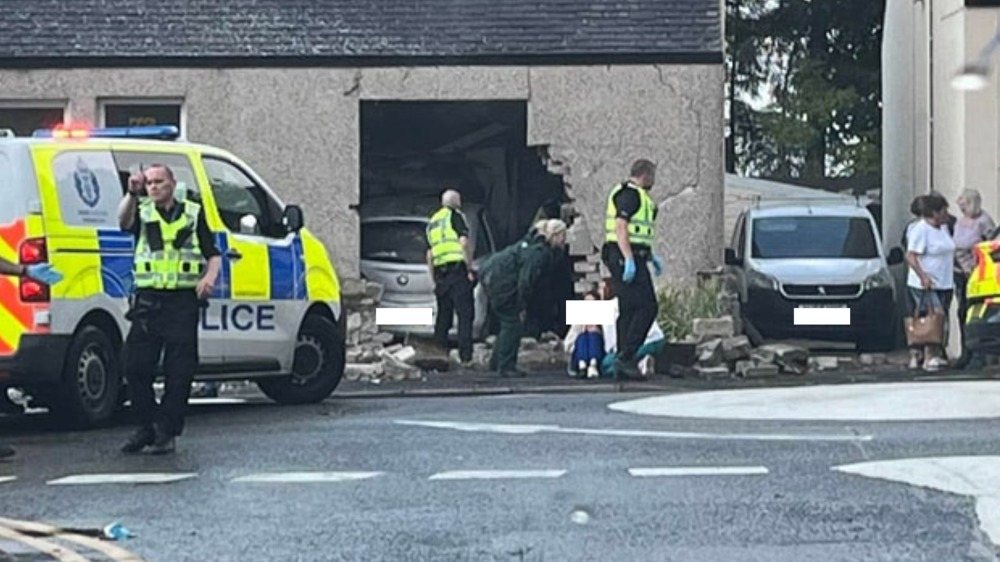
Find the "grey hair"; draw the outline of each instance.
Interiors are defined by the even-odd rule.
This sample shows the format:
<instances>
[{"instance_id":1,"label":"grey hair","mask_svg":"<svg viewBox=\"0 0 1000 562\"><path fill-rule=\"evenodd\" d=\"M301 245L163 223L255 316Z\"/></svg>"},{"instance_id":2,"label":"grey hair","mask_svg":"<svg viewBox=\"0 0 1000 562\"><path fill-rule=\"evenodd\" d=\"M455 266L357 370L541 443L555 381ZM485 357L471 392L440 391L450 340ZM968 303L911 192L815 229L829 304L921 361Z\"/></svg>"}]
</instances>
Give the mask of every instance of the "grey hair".
<instances>
[{"instance_id":1,"label":"grey hair","mask_svg":"<svg viewBox=\"0 0 1000 562\"><path fill-rule=\"evenodd\" d=\"M451 189L447 189L442 194L441 201L442 205L451 208L457 208L461 206L461 195L457 190Z\"/></svg>"},{"instance_id":2,"label":"grey hair","mask_svg":"<svg viewBox=\"0 0 1000 562\"><path fill-rule=\"evenodd\" d=\"M973 217L979 216L982 211L982 199L981 195L977 190L971 189L965 189L958 198L967 202L969 214Z\"/></svg>"},{"instance_id":3,"label":"grey hair","mask_svg":"<svg viewBox=\"0 0 1000 562\"><path fill-rule=\"evenodd\" d=\"M565 222L559 219L550 219L545 221L544 232L545 239L548 241L558 234L566 232L568 227Z\"/></svg>"}]
</instances>

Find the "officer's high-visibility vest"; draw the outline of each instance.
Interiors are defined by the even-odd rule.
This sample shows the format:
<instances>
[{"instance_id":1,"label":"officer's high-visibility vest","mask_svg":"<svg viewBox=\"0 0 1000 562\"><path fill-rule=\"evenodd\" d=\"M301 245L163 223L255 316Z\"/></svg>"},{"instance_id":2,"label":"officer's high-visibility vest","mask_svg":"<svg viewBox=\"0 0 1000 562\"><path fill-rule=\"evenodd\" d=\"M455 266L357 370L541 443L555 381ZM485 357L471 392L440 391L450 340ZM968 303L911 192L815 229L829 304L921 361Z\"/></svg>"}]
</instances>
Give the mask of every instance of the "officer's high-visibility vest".
<instances>
[{"instance_id":1,"label":"officer's high-visibility vest","mask_svg":"<svg viewBox=\"0 0 1000 562\"><path fill-rule=\"evenodd\" d=\"M461 213L448 207L443 207L431 216L426 231L428 241L432 255L432 264L436 267L464 261L465 257L458 233L452 226L452 212Z\"/></svg>"},{"instance_id":2,"label":"officer's high-visibility vest","mask_svg":"<svg viewBox=\"0 0 1000 562\"><path fill-rule=\"evenodd\" d=\"M622 189L635 189L640 198L640 206L638 210L630 219L627 229L630 245L640 245L652 248L655 235L656 205L645 189L626 183L622 183L613 188L608 198L605 228L606 233L605 242L617 243L618 239L616 229L616 222L617 216L614 198Z\"/></svg>"},{"instance_id":3,"label":"officer's high-visibility vest","mask_svg":"<svg viewBox=\"0 0 1000 562\"><path fill-rule=\"evenodd\" d=\"M138 215L140 223L138 240L135 251L133 267L135 288L144 289L163 289L167 290L195 288L203 272L204 262L197 234L197 223L201 205L187 200L175 203L183 206L183 212L176 220L169 222L162 217L151 200L145 199L139 205Z\"/></svg>"}]
</instances>

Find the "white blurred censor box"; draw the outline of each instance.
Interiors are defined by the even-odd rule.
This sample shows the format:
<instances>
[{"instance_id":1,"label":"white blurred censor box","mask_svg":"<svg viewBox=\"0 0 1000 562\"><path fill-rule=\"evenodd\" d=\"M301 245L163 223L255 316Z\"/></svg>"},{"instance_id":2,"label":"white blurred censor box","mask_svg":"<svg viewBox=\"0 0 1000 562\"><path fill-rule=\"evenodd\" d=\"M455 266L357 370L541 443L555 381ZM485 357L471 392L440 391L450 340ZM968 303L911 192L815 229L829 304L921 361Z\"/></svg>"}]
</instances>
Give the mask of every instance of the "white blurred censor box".
<instances>
[{"instance_id":1,"label":"white blurred censor box","mask_svg":"<svg viewBox=\"0 0 1000 562\"><path fill-rule=\"evenodd\" d=\"M376 309L376 316L375 321L377 325L384 326L427 326L434 325L434 319L433 308L429 307L423 308L386 308L380 307Z\"/></svg>"},{"instance_id":2,"label":"white blurred censor box","mask_svg":"<svg viewBox=\"0 0 1000 562\"><path fill-rule=\"evenodd\" d=\"M566 324L571 326L574 325L599 325L614 324L616 321L615 308L615 301L585 300L566 300Z\"/></svg>"},{"instance_id":3,"label":"white blurred censor box","mask_svg":"<svg viewBox=\"0 0 1000 562\"><path fill-rule=\"evenodd\" d=\"M797 307L794 311L794 324L797 326L851 326L851 321L850 308L844 307L829 308L811 307Z\"/></svg>"}]
</instances>

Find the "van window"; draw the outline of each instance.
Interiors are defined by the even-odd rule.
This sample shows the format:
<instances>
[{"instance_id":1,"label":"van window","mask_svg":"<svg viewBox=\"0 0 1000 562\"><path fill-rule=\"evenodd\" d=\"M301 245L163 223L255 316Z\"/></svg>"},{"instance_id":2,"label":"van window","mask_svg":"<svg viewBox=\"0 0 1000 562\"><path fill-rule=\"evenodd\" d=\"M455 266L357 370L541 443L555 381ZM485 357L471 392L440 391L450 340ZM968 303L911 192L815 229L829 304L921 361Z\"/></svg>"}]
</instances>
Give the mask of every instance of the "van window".
<instances>
[{"instance_id":1,"label":"van window","mask_svg":"<svg viewBox=\"0 0 1000 562\"><path fill-rule=\"evenodd\" d=\"M109 151L64 151L52 160L52 169L56 184L63 224L71 226L118 229L117 208L122 196L122 188L115 163Z\"/></svg>"},{"instance_id":2,"label":"van window","mask_svg":"<svg viewBox=\"0 0 1000 562\"><path fill-rule=\"evenodd\" d=\"M752 257L764 259L801 258L832 258L873 259L878 257L877 243L869 220L861 217L779 217L754 219L752 225Z\"/></svg>"},{"instance_id":3,"label":"van window","mask_svg":"<svg viewBox=\"0 0 1000 562\"><path fill-rule=\"evenodd\" d=\"M233 164L216 158L204 157L203 162L211 187L213 196L222 221L230 232L259 235L274 238L284 238L288 233L283 223L283 207L269 193L242 170ZM257 226L253 232L245 232L241 227L241 221L245 215L252 215L256 218Z\"/></svg>"},{"instance_id":4,"label":"van window","mask_svg":"<svg viewBox=\"0 0 1000 562\"><path fill-rule=\"evenodd\" d=\"M114 150L114 156L122 189L120 195L123 195L127 185L128 177L142 168L147 168L155 164L167 166L173 173L176 181L175 198L182 201L188 198L196 203L201 201L197 182L190 159L186 155L133 151Z\"/></svg>"},{"instance_id":5,"label":"van window","mask_svg":"<svg viewBox=\"0 0 1000 562\"><path fill-rule=\"evenodd\" d=\"M423 220L388 220L382 221L363 222L361 232L361 255L362 259L404 264L426 264L426 253L429 247L427 242L426 233L427 222Z\"/></svg>"},{"instance_id":6,"label":"van window","mask_svg":"<svg viewBox=\"0 0 1000 562\"><path fill-rule=\"evenodd\" d=\"M27 214L27 203L30 196L23 192L22 185L18 183L18 176L15 172L14 166L8 154L0 151L0 224L10 223Z\"/></svg>"}]
</instances>

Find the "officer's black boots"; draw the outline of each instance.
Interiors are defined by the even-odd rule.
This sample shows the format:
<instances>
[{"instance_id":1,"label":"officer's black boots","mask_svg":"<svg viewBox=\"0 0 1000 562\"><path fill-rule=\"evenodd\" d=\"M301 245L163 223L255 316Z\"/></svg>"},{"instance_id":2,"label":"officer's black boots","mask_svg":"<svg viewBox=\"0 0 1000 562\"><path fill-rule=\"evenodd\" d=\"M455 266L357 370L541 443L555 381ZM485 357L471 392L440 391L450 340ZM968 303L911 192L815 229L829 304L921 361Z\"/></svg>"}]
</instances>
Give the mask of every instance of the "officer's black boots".
<instances>
[{"instance_id":1,"label":"officer's black boots","mask_svg":"<svg viewBox=\"0 0 1000 562\"><path fill-rule=\"evenodd\" d=\"M621 380L645 380L640 371L637 364L634 360L625 360L619 356L614 360L614 370L616 377Z\"/></svg>"},{"instance_id":2,"label":"officer's black boots","mask_svg":"<svg viewBox=\"0 0 1000 562\"><path fill-rule=\"evenodd\" d=\"M175 439L174 435L165 431L158 425L155 425L155 438L147 451L154 455L159 455L171 453L175 451Z\"/></svg>"},{"instance_id":3,"label":"officer's black boots","mask_svg":"<svg viewBox=\"0 0 1000 562\"><path fill-rule=\"evenodd\" d=\"M156 434L153 428L147 426L139 429L128 439L121 449L122 453L133 454L140 453L146 447L153 444L156 438Z\"/></svg>"}]
</instances>

